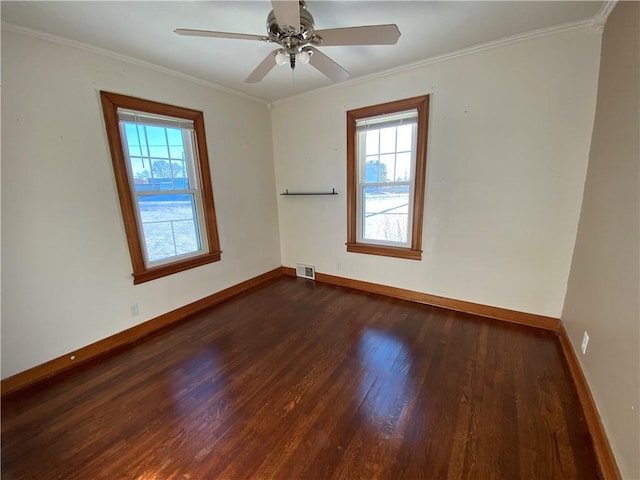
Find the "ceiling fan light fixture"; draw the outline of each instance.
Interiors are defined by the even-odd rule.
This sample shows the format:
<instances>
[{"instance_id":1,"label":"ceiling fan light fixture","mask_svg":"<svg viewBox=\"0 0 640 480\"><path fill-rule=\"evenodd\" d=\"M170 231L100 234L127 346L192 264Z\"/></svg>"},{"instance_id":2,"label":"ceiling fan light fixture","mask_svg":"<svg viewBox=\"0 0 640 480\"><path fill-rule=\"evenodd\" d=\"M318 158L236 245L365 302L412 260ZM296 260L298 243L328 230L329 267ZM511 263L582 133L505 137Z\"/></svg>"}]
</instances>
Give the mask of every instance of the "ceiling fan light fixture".
<instances>
[{"instance_id":1,"label":"ceiling fan light fixture","mask_svg":"<svg viewBox=\"0 0 640 480\"><path fill-rule=\"evenodd\" d=\"M299 62L303 64L305 64L309 63L312 52L312 51L301 50L301 51L296 54L297 60Z\"/></svg>"},{"instance_id":2,"label":"ceiling fan light fixture","mask_svg":"<svg viewBox=\"0 0 640 480\"><path fill-rule=\"evenodd\" d=\"M275 56L275 60L278 65L284 65L288 63L289 61L289 55L288 55L282 50L281 50L277 52Z\"/></svg>"}]
</instances>

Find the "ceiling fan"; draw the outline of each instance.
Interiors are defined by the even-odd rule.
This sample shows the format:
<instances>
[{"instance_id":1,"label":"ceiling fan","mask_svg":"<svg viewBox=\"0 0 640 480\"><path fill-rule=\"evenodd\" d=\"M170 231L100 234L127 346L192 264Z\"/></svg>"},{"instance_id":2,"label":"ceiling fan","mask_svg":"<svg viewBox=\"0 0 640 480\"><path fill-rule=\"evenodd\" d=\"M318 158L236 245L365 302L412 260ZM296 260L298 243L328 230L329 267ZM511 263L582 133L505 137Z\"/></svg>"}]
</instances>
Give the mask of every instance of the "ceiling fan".
<instances>
[{"instance_id":1,"label":"ceiling fan","mask_svg":"<svg viewBox=\"0 0 640 480\"><path fill-rule=\"evenodd\" d=\"M262 80L276 64L283 65L288 63L293 71L297 62L304 64L308 63L333 81L338 82L348 78L351 74L315 47L322 46L381 45L395 45L401 34L396 24L375 25L315 30L314 19L306 7L306 1L278 0L271 0L273 8L266 17L267 36L261 35L177 28L174 32L180 35L250 40L256 40L278 44L279 48L272 51L251 73L245 80L246 83L256 83Z\"/></svg>"}]
</instances>

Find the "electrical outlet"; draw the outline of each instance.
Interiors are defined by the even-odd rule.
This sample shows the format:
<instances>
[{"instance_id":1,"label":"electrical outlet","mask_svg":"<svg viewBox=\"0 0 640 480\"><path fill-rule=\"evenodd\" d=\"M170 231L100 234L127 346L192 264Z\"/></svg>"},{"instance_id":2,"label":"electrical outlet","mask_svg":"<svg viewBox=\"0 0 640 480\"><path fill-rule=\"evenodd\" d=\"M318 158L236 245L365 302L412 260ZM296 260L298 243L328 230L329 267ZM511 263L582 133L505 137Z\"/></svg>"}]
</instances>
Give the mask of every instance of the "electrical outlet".
<instances>
[{"instance_id":1,"label":"electrical outlet","mask_svg":"<svg viewBox=\"0 0 640 480\"><path fill-rule=\"evenodd\" d=\"M586 354L586 351L588 346L589 340L589 336L587 332L585 330L583 337L581 345L581 350L583 354Z\"/></svg>"},{"instance_id":2,"label":"electrical outlet","mask_svg":"<svg viewBox=\"0 0 640 480\"><path fill-rule=\"evenodd\" d=\"M139 307L137 303L131 306L131 316L134 317L138 316L139 314Z\"/></svg>"}]
</instances>

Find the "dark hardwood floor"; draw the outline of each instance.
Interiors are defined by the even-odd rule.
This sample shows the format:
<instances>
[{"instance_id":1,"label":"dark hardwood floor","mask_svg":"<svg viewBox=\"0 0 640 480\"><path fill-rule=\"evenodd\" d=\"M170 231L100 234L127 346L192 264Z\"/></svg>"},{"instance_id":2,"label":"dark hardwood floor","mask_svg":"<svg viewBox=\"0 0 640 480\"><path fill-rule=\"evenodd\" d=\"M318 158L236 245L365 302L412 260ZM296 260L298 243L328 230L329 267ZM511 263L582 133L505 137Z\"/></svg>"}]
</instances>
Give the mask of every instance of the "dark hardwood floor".
<instances>
[{"instance_id":1,"label":"dark hardwood floor","mask_svg":"<svg viewBox=\"0 0 640 480\"><path fill-rule=\"evenodd\" d=\"M267 479L592 479L598 477L593 450L577 396L563 361L559 343L553 333L293 278L282 278L201 313L173 328L38 386L6 397L2 404L2 479L131 479L142 480L244 478Z\"/></svg>"}]
</instances>

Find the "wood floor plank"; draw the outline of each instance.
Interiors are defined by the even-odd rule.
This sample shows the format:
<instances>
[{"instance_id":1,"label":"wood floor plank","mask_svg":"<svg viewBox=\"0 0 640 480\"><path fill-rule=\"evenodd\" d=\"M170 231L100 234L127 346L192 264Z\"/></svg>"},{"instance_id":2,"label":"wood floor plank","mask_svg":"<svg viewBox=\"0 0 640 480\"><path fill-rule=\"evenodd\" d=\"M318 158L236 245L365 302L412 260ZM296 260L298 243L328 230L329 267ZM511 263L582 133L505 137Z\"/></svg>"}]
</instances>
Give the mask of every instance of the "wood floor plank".
<instances>
[{"instance_id":1,"label":"wood floor plank","mask_svg":"<svg viewBox=\"0 0 640 480\"><path fill-rule=\"evenodd\" d=\"M325 284L285 277L233 298L153 336L28 389L4 397L2 405L2 478L11 480L164 479L356 479L597 479L596 463L586 424L556 336L548 332Z\"/></svg>"}]
</instances>

